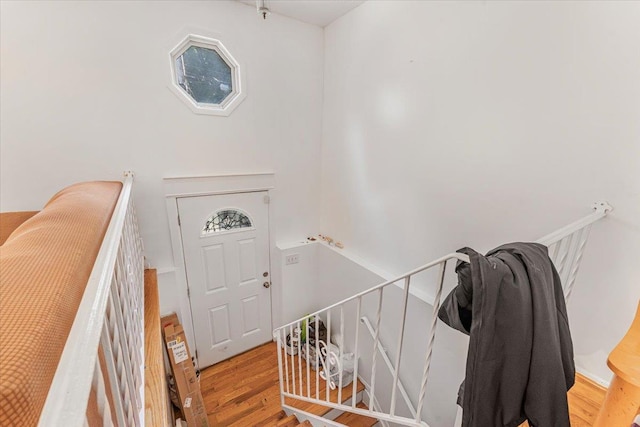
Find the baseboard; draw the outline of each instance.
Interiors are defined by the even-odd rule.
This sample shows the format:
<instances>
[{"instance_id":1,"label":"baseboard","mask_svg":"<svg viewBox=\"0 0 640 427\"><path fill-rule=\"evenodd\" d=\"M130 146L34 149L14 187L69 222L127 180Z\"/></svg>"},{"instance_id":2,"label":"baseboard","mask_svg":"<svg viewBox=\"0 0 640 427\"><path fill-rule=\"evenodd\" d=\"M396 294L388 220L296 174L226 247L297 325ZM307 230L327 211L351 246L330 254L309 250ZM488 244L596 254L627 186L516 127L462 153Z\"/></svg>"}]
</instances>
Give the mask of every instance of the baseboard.
<instances>
[{"instance_id":1,"label":"baseboard","mask_svg":"<svg viewBox=\"0 0 640 427\"><path fill-rule=\"evenodd\" d=\"M607 390L609 386L611 381L605 380L591 373L581 370L576 370L576 374L582 375L584 377L601 386Z\"/></svg>"}]
</instances>

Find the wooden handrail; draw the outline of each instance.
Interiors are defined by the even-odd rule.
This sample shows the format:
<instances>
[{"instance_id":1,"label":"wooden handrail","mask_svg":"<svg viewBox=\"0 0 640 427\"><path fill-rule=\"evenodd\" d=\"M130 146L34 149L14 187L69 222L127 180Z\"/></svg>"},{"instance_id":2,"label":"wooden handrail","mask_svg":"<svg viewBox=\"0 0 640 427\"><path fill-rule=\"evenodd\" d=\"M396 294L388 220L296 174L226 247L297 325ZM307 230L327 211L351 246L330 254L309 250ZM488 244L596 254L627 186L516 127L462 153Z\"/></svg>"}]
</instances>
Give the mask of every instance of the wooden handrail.
<instances>
[{"instance_id":1,"label":"wooden handrail","mask_svg":"<svg viewBox=\"0 0 640 427\"><path fill-rule=\"evenodd\" d=\"M614 377L610 385L602 407L595 422L594 427L616 426L630 426L636 414L640 413L640 302L635 317L630 328L623 338L610 354L607 363L609 367L614 373Z\"/></svg>"}]
</instances>

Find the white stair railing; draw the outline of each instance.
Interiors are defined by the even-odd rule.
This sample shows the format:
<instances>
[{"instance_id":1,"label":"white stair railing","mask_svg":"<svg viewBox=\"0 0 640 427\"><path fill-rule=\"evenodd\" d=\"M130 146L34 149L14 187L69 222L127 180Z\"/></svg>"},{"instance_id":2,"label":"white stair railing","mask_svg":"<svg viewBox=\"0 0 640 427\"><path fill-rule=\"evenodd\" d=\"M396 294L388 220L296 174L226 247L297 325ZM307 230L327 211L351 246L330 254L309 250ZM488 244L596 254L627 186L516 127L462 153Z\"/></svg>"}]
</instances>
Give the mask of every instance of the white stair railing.
<instances>
[{"instance_id":1,"label":"white stair railing","mask_svg":"<svg viewBox=\"0 0 640 427\"><path fill-rule=\"evenodd\" d=\"M400 276L317 311L305 317L274 329L274 337L277 341L281 402L284 407L286 398L322 405L331 408L363 415L407 426L428 427L427 423L421 419L435 338L435 332L441 300L447 262L451 260L470 262L468 256L460 253L451 253ZM377 298L377 311L372 332L374 343L371 350L372 357L369 394L372 400L376 399L376 378L378 374L377 356L380 346L380 329L384 289L399 282L403 290L402 304L394 313L401 318L393 364L388 363L393 375L389 412L372 409L367 410L356 407L356 398L347 403L343 402L343 377L341 368L345 350L345 324L344 313L348 303L355 303L355 339L348 343L354 354L353 380L351 395L357 395L358 361L360 355L359 340L363 298L372 295ZM400 365L404 344L404 333L407 317L407 307L412 277L419 273L437 268L436 292L419 390L411 401L417 402L413 418L396 415L396 405L399 382ZM566 298L571 294L591 225L613 209L605 202L595 203L593 213L538 240L549 248L549 254L560 275ZM315 339L315 351L310 354L309 338L302 343L304 337L310 337L310 322L314 322L314 331L319 331L319 318L326 322L328 340L332 335L332 328L339 328L338 349L331 354L331 347L326 347L328 363L321 355L321 346L319 339ZM331 369L331 360L335 364L338 374L337 392L331 393L331 373L320 376L321 367L324 371ZM337 327L332 316L333 311L340 312ZM311 375L311 360L314 360L315 373ZM321 393L320 383L324 381L325 392ZM300 357L304 348L306 357ZM407 402L410 409L412 402Z\"/></svg>"},{"instance_id":2,"label":"white stair railing","mask_svg":"<svg viewBox=\"0 0 640 427\"><path fill-rule=\"evenodd\" d=\"M563 287L565 298L568 300L572 292L577 274L582 258L592 224L602 218L613 209L607 202L598 202L593 205L594 212L589 215L539 239L537 242L547 246L549 251L549 255L555 266L560 276Z\"/></svg>"},{"instance_id":3,"label":"white stair railing","mask_svg":"<svg viewBox=\"0 0 640 427\"><path fill-rule=\"evenodd\" d=\"M144 259L143 250L131 194L133 182L133 173L125 173L126 178L99 251L47 397L39 422L39 427L60 426L78 427L95 424L97 417L101 419L101 426L131 426L140 427L143 423L143 320ZM97 403L97 414L89 406L90 396L94 396Z\"/></svg>"},{"instance_id":4,"label":"white stair railing","mask_svg":"<svg viewBox=\"0 0 640 427\"><path fill-rule=\"evenodd\" d=\"M411 414L415 417L417 413L401 381L398 379L398 388ZM377 349L384 361L386 365L390 372L394 372L395 370L391 361L388 356L386 351L382 343L378 341ZM367 328L372 338L375 338L375 333L371 324L369 320L365 315L359 319Z\"/></svg>"}]
</instances>

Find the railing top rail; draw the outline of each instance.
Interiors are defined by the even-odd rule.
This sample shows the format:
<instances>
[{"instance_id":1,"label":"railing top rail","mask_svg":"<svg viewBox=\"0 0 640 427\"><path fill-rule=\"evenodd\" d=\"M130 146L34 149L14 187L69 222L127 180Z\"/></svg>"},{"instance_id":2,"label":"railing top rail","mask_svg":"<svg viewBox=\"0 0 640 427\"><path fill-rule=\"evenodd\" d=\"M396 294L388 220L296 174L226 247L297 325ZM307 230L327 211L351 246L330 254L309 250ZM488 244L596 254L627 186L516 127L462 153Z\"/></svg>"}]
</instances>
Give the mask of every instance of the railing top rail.
<instances>
[{"instance_id":1,"label":"railing top rail","mask_svg":"<svg viewBox=\"0 0 640 427\"><path fill-rule=\"evenodd\" d=\"M337 307L341 305L399 281L433 267L445 261L452 259L456 259L469 262L469 256L459 253L451 253L440 258L397 277L375 286L352 296L308 315L301 318L278 327L274 329L274 335L280 330L298 323L309 317L317 315L323 312ZM535 241L546 246L550 246L584 227L597 221L607 215L614 208L605 201L597 202L593 205L594 212L570 224L547 235Z\"/></svg>"},{"instance_id":2,"label":"railing top rail","mask_svg":"<svg viewBox=\"0 0 640 427\"><path fill-rule=\"evenodd\" d=\"M305 316L304 317L280 326L274 330L274 334L281 329L291 326L303 321L305 319L314 316L323 312L329 310L373 292L379 289L390 285L440 264L451 259L456 259L469 262L469 258L467 255L460 253L451 253L429 263L408 272L402 275L370 288L329 306Z\"/></svg>"},{"instance_id":3,"label":"railing top rail","mask_svg":"<svg viewBox=\"0 0 640 427\"><path fill-rule=\"evenodd\" d=\"M535 241L546 246L550 246L584 227L597 221L607 215L607 213L613 210L613 207L605 201L602 201L594 203L593 207L595 211L588 215L572 223L549 234Z\"/></svg>"},{"instance_id":4,"label":"railing top rail","mask_svg":"<svg viewBox=\"0 0 640 427\"><path fill-rule=\"evenodd\" d=\"M89 278L51 386L42 412L40 416L39 426L63 425L68 426L83 426L86 416L86 408L93 378L93 371L96 365L98 347L103 327L107 302L115 264L133 184L133 173L126 172L122 189Z\"/></svg>"}]
</instances>

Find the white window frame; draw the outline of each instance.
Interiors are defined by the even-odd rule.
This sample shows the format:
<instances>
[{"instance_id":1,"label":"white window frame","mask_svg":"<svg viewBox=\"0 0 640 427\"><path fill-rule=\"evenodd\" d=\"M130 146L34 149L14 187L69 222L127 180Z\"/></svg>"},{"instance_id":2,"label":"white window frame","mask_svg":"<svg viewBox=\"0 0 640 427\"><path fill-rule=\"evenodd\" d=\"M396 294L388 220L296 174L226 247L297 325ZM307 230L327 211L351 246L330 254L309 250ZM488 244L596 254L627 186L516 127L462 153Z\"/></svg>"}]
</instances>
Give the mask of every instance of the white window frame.
<instances>
[{"instance_id":1,"label":"white window frame","mask_svg":"<svg viewBox=\"0 0 640 427\"><path fill-rule=\"evenodd\" d=\"M193 34L189 34L176 46L170 52L171 80L170 88L174 94L189 106L194 113L199 114L227 116L235 109L246 96L243 75L241 71L240 65L225 47L220 40ZM192 98L178 83L177 79L176 60L192 46L195 46L213 50L217 52L225 63L231 68L232 86L232 92L219 104L201 103Z\"/></svg>"}]
</instances>

